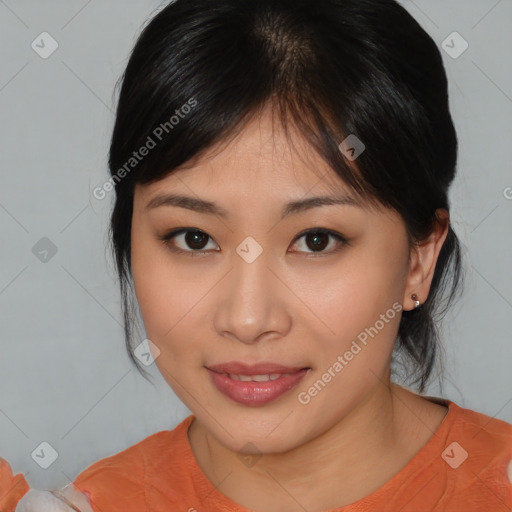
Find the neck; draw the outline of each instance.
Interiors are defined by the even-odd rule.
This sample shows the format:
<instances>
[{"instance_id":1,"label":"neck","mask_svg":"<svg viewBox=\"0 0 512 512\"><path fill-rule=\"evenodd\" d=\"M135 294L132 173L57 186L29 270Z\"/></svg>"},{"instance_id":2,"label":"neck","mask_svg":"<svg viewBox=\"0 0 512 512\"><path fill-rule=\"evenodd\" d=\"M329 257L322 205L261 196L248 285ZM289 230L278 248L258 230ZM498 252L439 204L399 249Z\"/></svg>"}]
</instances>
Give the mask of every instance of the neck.
<instances>
[{"instance_id":1,"label":"neck","mask_svg":"<svg viewBox=\"0 0 512 512\"><path fill-rule=\"evenodd\" d=\"M418 406L418 400L425 401L412 393L389 382L385 385L380 382L343 418L319 436L287 452L265 454L252 466L246 467L237 454L221 444L195 420L188 432L194 454L203 472L214 485L219 485L218 490L233 501L253 510L315 510L340 507L356 501L373 492L383 485L407 463L414 454L406 437L412 433L412 427L405 430L399 426L411 423L411 399ZM424 420L419 416L420 409L416 408L417 416L425 426Z\"/></svg>"}]
</instances>

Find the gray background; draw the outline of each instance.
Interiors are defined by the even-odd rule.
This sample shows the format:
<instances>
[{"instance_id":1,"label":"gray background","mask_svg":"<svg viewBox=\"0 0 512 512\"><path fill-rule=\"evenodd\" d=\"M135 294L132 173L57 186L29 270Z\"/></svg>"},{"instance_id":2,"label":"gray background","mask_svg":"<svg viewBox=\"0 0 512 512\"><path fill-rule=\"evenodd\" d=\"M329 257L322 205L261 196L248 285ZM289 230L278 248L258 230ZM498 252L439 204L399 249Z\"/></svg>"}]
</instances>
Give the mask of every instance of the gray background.
<instances>
[{"instance_id":1,"label":"gray background","mask_svg":"<svg viewBox=\"0 0 512 512\"><path fill-rule=\"evenodd\" d=\"M119 451L157 431L172 428L189 413L154 369L154 387L137 373L125 353L117 285L113 265L107 249L107 225L113 194L99 202L91 191L107 179L107 154L115 104L113 89L143 24L162 4L152 0L124 1L75 0L62 1L0 0L1 71L0 75L1 153L0 219L1 223L0 268L1 347L0 370L0 454L36 488L66 484L93 461ZM470 47L455 60L442 50L450 85L451 107L460 141L458 176L451 193L453 224L465 248L467 279L465 294L446 320L444 332L447 360L443 390L436 381L426 394L448 397L460 405L512 422L512 285L511 246L512 178L512 79L510 65L512 6L511 0L403 0L403 4L439 45L455 30L466 39ZM48 31L60 46L51 56L44 60L30 46L42 31ZM59 457L47 470L41 468L30 455L45 440L58 451ZM45 236L58 248L45 262L37 258L32 249Z\"/></svg>"}]
</instances>

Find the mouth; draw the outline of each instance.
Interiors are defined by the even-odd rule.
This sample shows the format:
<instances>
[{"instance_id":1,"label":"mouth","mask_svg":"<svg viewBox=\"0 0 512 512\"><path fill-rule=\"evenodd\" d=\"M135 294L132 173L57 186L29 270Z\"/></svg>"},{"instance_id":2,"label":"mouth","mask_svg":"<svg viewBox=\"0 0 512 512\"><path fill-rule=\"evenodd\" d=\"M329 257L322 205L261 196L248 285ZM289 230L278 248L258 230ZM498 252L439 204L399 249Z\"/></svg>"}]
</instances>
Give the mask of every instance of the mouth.
<instances>
[{"instance_id":1,"label":"mouth","mask_svg":"<svg viewBox=\"0 0 512 512\"><path fill-rule=\"evenodd\" d=\"M299 383L310 371L312 367L289 367L272 363L267 363L252 365L237 362L210 366L206 367L216 388L225 396L236 402L249 406L256 406L263 405L275 400L296 387Z\"/></svg>"},{"instance_id":2,"label":"mouth","mask_svg":"<svg viewBox=\"0 0 512 512\"><path fill-rule=\"evenodd\" d=\"M225 374L239 376L263 376L288 375L292 375L306 368L310 369L310 367L298 366L287 366L276 363L268 362L264 362L255 364L251 364L235 361L206 366L206 368L215 372Z\"/></svg>"},{"instance_id":3,"label":"mouth","mask_svg":"<svg viewBox=\"0 0 512 512\"><path fill-rule=\"evenodd\" d=\"M283 374L279 373L267 374L253 375L231 374L223 373L220 375L228 375L230 379L246 382L264 382L276 380L281 377L290 376L294 375L294 373L287 373Z\"/></svg>"}]
</instances>

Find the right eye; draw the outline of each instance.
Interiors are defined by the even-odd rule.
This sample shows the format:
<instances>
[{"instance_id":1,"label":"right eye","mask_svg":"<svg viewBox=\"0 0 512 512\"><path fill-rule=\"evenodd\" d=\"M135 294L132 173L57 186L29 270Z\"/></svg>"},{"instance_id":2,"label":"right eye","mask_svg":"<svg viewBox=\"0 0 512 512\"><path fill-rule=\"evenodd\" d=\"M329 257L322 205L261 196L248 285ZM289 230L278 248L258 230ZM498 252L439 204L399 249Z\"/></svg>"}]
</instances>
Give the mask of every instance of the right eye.
<instances>
[{"instance_id":1,"label":"right eye","mask_svg":"<svg viewBox=\"0 0 512 512\"><path fill-rule=\"evenodd\" d=\"M214 240L204 232L196 228L181 228L173 230L159 238L171 251L179 253L187 253L192 256L197 255L193 253L198 253L207 252L204 248L207 243L208 239ZM181 247L177 246L176 243L181 244Z\"/></svg>"}]
</instances>

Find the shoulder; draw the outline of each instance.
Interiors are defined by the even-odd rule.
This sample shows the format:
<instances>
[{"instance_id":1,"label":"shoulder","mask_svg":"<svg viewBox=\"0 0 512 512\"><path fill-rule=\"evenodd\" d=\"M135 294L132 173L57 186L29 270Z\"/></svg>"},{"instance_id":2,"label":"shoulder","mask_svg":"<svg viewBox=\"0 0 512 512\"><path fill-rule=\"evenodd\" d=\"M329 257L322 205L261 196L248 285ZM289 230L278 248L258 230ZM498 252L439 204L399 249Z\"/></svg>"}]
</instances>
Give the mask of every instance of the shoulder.
<instances>
[{"instance_id":1,"label":"shoulder","mask_svg":"<svg viewBox=\"0 0 512 512\"><path fill-rule=\"evenodd\" d=\"M79 474L74 481L75 487L89 497L92 506L96 511L135 510L146 510L146 486L148 478L148 474L154 470L155 461L162 460L162 454L172 455L173 447L179 446L183 439L183 433L193 417L190 416L184 420L173 430L165 430L153 434L120 452L95 462Z\"/></svg>"},{"instance_id":2,"label":"shoulder","mask_svg":"<svg viewBox=\"0 0 512 512\"><path fill-rule=\"evenodd\" d=\"M444 444L444 450L441 455L444 460L446 474L453 483L453 499L472 500L468 505L488 506L493 503L497 508L500 504L512 508L512 425L504 421L470 409L465 409L450 401L450 408L453 414L453 419Z\"/></svg>"},{"instance_id":3,"label":"shoulder","mask_svg":"<svg viewBox=\"0 0 512 512\"><path fill-rule=\"evenodd\" d=\"M0 511L5 512L11 512L15 510L18 502L29 490L29 484L21 473L14 475L11 467L7 460L0 457Z\"/></svg>"},{"instance_id":4,"label":"shoulder","mask_svg":"<svg viewBox=\"0 0 512 512\"><path fill-rule=\"evenodd\" d=\"M171 433L170 431L161 431L151 435L131 446L121 451L92 463L89 467L80 473L75 480L76 483L84 483L99 479L120 480L137 480L140 475L144 473L144 467L147 457L156 452L166 441Z\"/></svg>"},{"instance_id":5,"label":"shoulder","mask_svg":"<svg viewBox=\"0 0 512 512\"><path fill-rule=\"evenodd\" d=\"M451 402L450 406L453 410L454 417L451 432L462 437L470 448L475 449L484 449L488 456L488 461L497 456L512 457L512 424L488 415L469 409L463 408Z\"/></svg>"}]
</instances>

